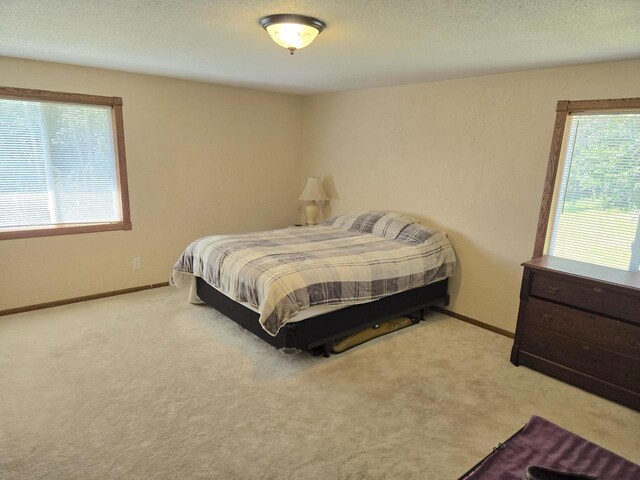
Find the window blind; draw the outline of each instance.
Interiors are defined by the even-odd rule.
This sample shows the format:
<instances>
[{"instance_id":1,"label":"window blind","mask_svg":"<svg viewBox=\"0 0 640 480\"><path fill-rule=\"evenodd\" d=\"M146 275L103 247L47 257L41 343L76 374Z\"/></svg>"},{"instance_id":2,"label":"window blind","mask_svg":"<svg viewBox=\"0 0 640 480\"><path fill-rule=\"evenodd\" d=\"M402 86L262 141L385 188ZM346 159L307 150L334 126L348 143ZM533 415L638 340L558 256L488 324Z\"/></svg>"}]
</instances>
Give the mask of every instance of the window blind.
<instances>
[{"instance_id":1,"label":"window blind","mask_svg":"<svg viewBox=\"0 0 640 480\"><path fill-rule=\"evenodd\" d=\"M626 270L640 270L640 113L621 112L604 114L594 113L569 115L567 122L563 150L556 180L556 185L546 240L546 252L550 255Z\"/></svg>"},{"instance_id":2,"label":"window blind","mask_svg":"<svg viewBox=\"0 0 640 480\"><path fill-rule=\"evenodd\" d=\"M0 228L6 229L50 225L108 223L123 221L118 182L112 116L112 108L107 106L57 103L23 100L0 99Z\"/></svg>"}]
</instances>

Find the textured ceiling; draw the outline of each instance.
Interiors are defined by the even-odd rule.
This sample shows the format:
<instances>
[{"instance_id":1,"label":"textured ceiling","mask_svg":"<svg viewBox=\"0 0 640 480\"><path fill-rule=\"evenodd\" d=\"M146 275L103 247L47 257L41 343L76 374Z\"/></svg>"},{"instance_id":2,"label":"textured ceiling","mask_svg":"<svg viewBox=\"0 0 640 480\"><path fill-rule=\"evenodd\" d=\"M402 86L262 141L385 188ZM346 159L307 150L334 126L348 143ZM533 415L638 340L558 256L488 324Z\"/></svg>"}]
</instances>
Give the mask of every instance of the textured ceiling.
<instances>
[{"instance_id":1,"label":"textured ceiling","mask_svg":"<svg viewBox=\"0 0 640 480\"><path fill-rule=\"evenodd\" d=\"M640 0L333 0L297 1L242 0L0 0L0 55L91 66L302 94L344 90L464 77L484 74L591 62L640 58ZM272 41L258 23L259 17L272 13L299 13L318 17L327 23L327 28L312 45L292 56Z\"/></svg>"}]
</instances>

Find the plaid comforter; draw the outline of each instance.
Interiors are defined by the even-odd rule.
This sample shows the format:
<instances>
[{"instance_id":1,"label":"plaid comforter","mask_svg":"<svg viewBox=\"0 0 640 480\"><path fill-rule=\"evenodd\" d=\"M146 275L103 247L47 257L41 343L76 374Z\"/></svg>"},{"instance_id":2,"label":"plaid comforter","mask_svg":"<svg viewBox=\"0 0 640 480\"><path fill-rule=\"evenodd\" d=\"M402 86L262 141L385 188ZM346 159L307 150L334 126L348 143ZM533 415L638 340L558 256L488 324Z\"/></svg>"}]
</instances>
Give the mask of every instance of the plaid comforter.
<instances>
[{"instance_id":1,"label":"plaid comforter","mask_svg":"<svg viewBox=\"0 0 640 480\"><path fill-rule=\"evenodd\" d=\"M174 275L185 273L197 276L236 301L246 302L256 307L260 313L260 323L267 332L275 336L283 325L304 308L317 305L348 305L367 302L441 280L451 275L455 264L455 257L452 247L444 233L425 228L410 217L388 212L370 212L362 215L346 215L334 218L318 226L307 228L289 228L255 233L211 236L198 239L188 246L174 267Z\"/></svg>"}]
</instances>

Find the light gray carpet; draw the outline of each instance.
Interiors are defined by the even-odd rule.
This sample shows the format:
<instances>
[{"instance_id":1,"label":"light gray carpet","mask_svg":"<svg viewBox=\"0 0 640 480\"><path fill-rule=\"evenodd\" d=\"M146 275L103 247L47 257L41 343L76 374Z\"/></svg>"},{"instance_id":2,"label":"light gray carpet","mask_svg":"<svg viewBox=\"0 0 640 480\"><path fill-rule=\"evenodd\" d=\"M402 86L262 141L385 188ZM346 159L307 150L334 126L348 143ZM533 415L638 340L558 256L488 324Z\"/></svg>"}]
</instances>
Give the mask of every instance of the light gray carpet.
<instances>
[{"instance_id":1,"label":"light gray carpet","mask_svg":"<svg viewBox=\"0 0 640 480\"><path fill-rule=\"evenodd\" d=\"M531 414L540 415L636 462L640 462L640 414L508 362L511 340L439 314L430 314L428 321L329 359L283 355L208 307L187 304L185 290L160 289L0 318L0 479L227 479L352 478L455 479L526 422Z\"/></svg>"}]
</instances>

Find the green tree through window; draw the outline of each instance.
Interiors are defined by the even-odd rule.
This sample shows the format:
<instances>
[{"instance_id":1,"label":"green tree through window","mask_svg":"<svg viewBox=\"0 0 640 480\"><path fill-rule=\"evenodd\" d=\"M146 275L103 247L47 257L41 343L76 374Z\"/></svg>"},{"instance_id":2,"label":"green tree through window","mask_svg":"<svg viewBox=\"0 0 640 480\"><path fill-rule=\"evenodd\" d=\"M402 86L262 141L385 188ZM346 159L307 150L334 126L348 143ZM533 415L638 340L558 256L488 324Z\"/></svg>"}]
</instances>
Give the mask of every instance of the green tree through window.
<instances>
[{"instance_id":1,"label":"green tree through window","mask_svg":"<svg viewBox=\"0 0 640 480\"><path fill-rule=\"evenodd\" d=\"M623 112L608 114L575 114L570 116L567 123L568 133L566 137L558 175L559 183L550 219L547 241L547 254L628 270L639 270L640 257L640 113Z\"/></svg>"}]
</instances>

